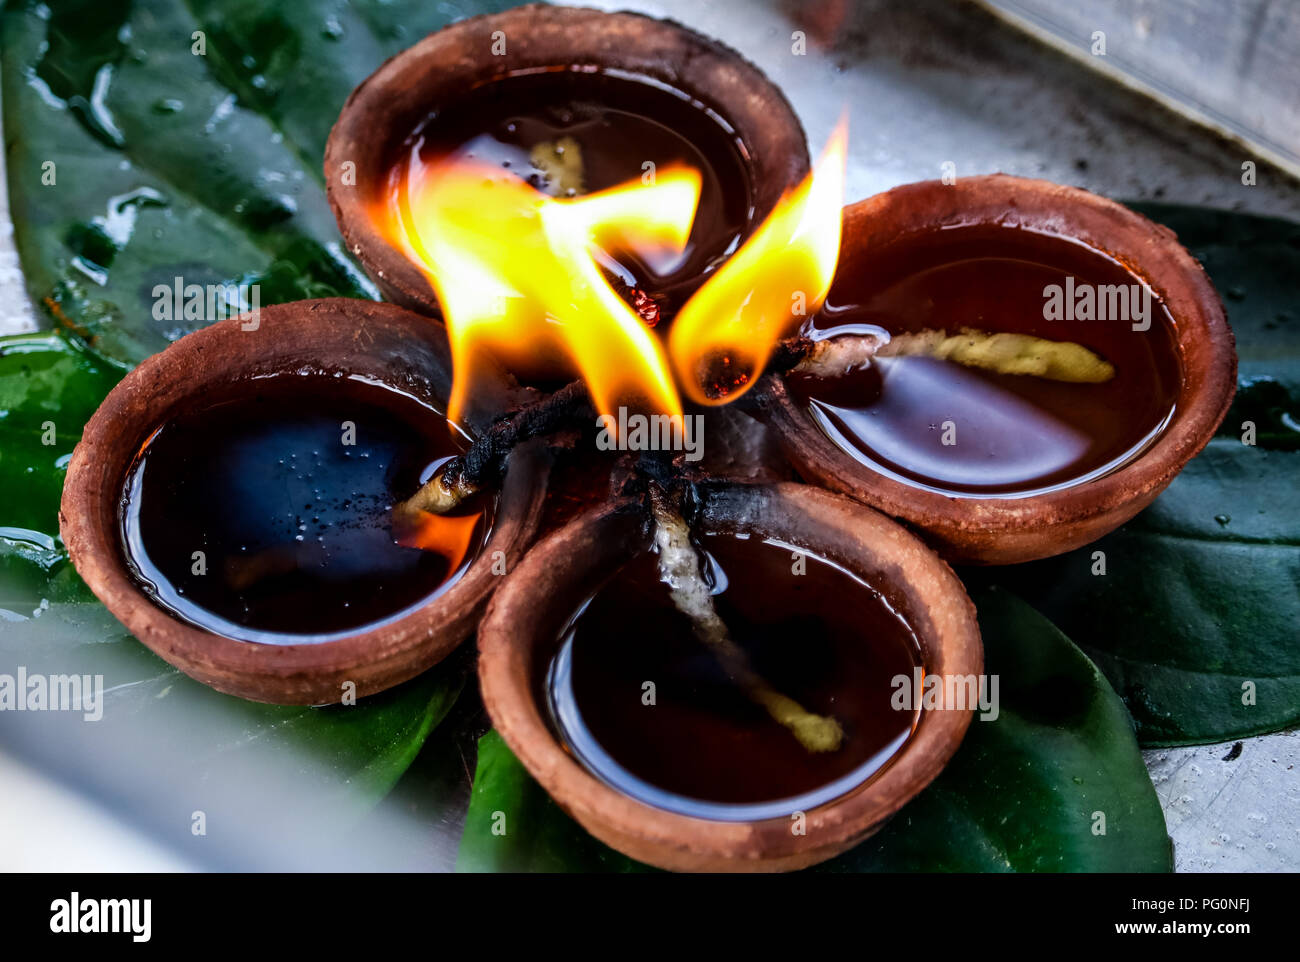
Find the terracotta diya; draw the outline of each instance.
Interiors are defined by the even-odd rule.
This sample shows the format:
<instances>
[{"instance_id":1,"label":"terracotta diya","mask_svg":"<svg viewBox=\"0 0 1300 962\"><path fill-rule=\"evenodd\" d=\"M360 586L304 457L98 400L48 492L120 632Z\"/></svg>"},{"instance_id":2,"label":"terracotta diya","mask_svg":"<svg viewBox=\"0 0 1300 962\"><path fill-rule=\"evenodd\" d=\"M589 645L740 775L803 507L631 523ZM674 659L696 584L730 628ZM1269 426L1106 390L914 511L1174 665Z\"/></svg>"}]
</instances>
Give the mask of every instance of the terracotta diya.
<instances>
[{"instance_id":1,"label":"terracotta diya","mask_svg":"<svg viewBox=\"0 0 1300 962\"><path fill-rule=\"evenodd\" d=\"M1219 300L1204 271L1170 231L1114 202L1071 187L1001 175L903 186L845 208L839 268L826 304L804 328L827 364L803 365L769 381L766 415L800 474L911 523L951 561L997 564L1021 562L1065 552L1094 541L1144 509L1210 439L1233 399L1236 364L1234 341ZM837 356L836 343L859 346Z\"/></svg>"},{"instance_id":2,"label":"terracotta diya","mask_svg":"<svg viewBox=\"0 0 1300 962\"><path fill-rule=\"evenodd\" d=\"M749 486L714 482L699 484L687 536L684 516L626 498L588 512L537 544L496 593L478 634L483 698L497 728L524 765L562 807L596 837L632 857L666 869L695 871L777 871L806 867L845 850L866 838L935 777L958 746L972 716L969 710L922 709L898 696L899 678L979 676L983 654L973 606L948 566L900 525L849 499L804 485Z\"/></svg>"},{"instance_id":3,"label":"terracotta diya","mask_svg":"<svg viewBox=\"0 0 1300 962\"><path fill-rule=\"evenodd\" d=\"M465 450L470 437L450 427L443 413L452 382L445 332L437 322L390 305L330 298L270 307L192 333L138 366L112 391L88 424L71 460L60 510L61 533L79 573L114 615L153 651L191 676L224 692L279 704L320 704L376 692L414 676L443 658L471 633L500 572L518 559L535 533L546 488L546 460L534 444L516 446L497 491L469 500L448 518L392 510L433 472ZM483 410L500 412L519 397L503 378L479 378ZM468 419L467 430L486 429L486 420Z\"/></svg>"},{"instance_id":4,"label":"terracotta diya","mask_svg":"<svg viewBox=\"0 0 1300 962\"><path fill-rule=\"evenodd\" d=\"M330 201L348 246L390 301L433 314L440 310L427 278L394 243L379 221L409 217L407 194L439 162L472 162L516 175L538 190L558 199L589 194L629 182L650 183L662 171L686 165L701 176L699 204L684 255L663 266L623 253L604 262L608 276L648 311L680 302L773 208L782 194L808 172L808 159L803 130L783 94L735 51L676 24L639 15L554 6L530 5L461 21L435 33L387 62L352 93L331 133L323 162Z\"/></svg>"}]
</instances>

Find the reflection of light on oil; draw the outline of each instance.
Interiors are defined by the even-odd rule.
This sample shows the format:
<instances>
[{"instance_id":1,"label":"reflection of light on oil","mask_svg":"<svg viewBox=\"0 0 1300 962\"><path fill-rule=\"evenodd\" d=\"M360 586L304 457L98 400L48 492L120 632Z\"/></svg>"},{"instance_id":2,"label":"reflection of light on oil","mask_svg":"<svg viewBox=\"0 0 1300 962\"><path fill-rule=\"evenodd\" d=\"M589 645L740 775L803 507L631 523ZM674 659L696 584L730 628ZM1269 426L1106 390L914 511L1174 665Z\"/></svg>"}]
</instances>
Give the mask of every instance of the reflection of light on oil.
<instances>
[{"instance_id":1,"label":"reflection of light on oil","mask_svg":"<svg viewBox=\"0 0 1300 962\"><path fill-rule=\"evenodd\" d=\"M734 582L727 577L728 566L738 563L725 542L755 545L747 553L779 559L776 569L782 572L792 552L828 570L812 576L814 580L833 574L837 580L836 602L843 599L845 590L861 590L868 609L880 606L870 629L863 630L863 609L855 608L854 645L880 644L889 634L878 630L883 625L901 626L901 663L873 662L870 676L855 675L854 662L838 661L836 670L841 688L832 700L840 711L848 711L846 750L858 756L850 764L815 787L743 801L707 796L698 786L694 791L657 782L644 767L645 759L617 734L626 731L626 718L613 721L599 704L610 691L620 690L617 673L603 675L594 651L609 651L600 640L610 638L608 619L639 621L624 595L617 604L597 600L601 590L585 600L563 627L543 683L550 717L567 750L594 776L621 793L670 812L723 821L742 821L789 816L792 811L810 810L864 786L887 768L921 723L921 702L888 711L888 722L867 725L848 703L874 689L882 704L891 701L886 682L894 671L925 673L919 644L901 612L857 574L792 542L771 538L752 538L748 532L699 532L695 546L714 594L724 594L730 583L747 598L745 603L781 623L792 614L789 597L762 597L752 572L733 566ZM702 646L689 660L691 684L679 688L678 700L690 705L692 728L686 730L664 721L653 750L673 760L673 769L692 766L688 746L696 739L710 739L743 752L752 739L760 739L768 723L746 722L745 737L737 743L727 727L711 728L727 711L710 691L716 683L701 666L715 663ZM652 652L633 655L633 662L664 682L659 698L671 690L672 662L654 663ZM633 633L619 638L621 646L644 644L649 636L657 652L666 642L662 635L643 636L639 642ZM820 663L797 636L790 637L806 659ZM821 612L828 596L800 597ZM673 712L673 697L669 694L656 710ZM581 626L596 611L597 626ZM741 631L747 645L758 639Z\"/></svg>"},{"instance_id":2,"label":"reflection of light on oil","mask_svg":"<svg viewBox=\"0 0 1300 962\"><path fill-rule=\"evenodd\" d=\"M659 787L634 774L605 749L588 726L580 710L574 693L573 660L574 633L570 627L551 665L548 681L552 710L569 747L591 773L620 792L660 808L696 817L727 821L744 821L788 817L791 812L813 807L839 797L861 786L878 773L891 761L914 731L919 720L919 712L915 714L912 724L849 773L816 790L797 797L752 803L725 803L687 797Z\"/></svg>"},{"instance_id":3,"label":"reflection of light on oil","mask_svg":"<svg viewBox=\"0 0 1300 962\"><path fill-rule=\"evenodd\" d=\"M447 559L449 570L455 571L466 561L481 515L477 513L463 516L446 516L418 510L410 519L394 520L394 539L400 545L436 553Z\"/></svg>"},{"instance_id":4,"label":"reflection of light on oil","mask_svg":"<svg viewBox=\"0 0 1300 962\"><path fill-rule=\"evenodd\" d=\"M1086 455L1092 442L1087 434L986 377L952 363L923 357L878 358L872 363L882 376L879 397L863 408L838 406L821 399L809 399L815 421L842 449L852 452L883 474L925 489L969 497L1019 497L1065 487L1100 477L1136 456L1165 428L1167 417L1130 448L1089 473L1037 488L1033 482L1064 472ZM943 445L943 422L956 424L956 444Z\"/></svg>"}]
</instances>

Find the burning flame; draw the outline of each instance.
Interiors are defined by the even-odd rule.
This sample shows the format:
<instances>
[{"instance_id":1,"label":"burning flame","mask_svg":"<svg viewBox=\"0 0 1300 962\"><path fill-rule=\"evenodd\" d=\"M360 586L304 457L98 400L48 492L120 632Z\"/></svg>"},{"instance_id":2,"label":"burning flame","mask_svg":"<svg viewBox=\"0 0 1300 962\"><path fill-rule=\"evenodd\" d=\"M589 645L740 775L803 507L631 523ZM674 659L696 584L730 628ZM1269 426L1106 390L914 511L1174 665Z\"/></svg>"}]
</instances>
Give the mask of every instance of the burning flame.
<instances>
[{"instance_id":1,"label":"burning flame","mask_svg":"<svg viewBox=\"0 0 1300 962\"><path fill-rule=\"evenodd\" d=\"M483 350L519 371L561 364L582 374L598 412L613 413L620 404L678 417L683 413L677 385L696 403L722 405L748 391L792 321L819 308L829 290L839 251L847 133L841 121L812 174L785 195L747 242L695 293L672 322L667 349L609 283L600 265L610 251L629 250L658 268L681 257L692 229L702 181L698 172L681 166L660 171L653 183L633 182L575 199L551 199L508 171L463 158L409 169L404 186L371 213L382 234L423 271L437 295L447 321L456 377L447 415L459 421L470 395L476 355Z\"/></svg>"},{"instance_id":2,"label":"burning flame","mask_svg":"<svg viewBox=\"0 0 1300 962\"><path fill-rule=\"evenodd\" d=\"M681 256L690 233L701 189L699 172L683 167L660 170L653 184L632 183L572 200L551 199L509 172L475 162L455 161L433 166L409 183L395 212L389 207L375 214L382 233L424 271L446 315L456 377L447 415L458 421L472 390L466 374L475 370L474 357L483 349L508 363L535 369L539 358L562 358L585 377L598 412L614 411L620 403L678 416L682 405L660 343L607 281L596 258L611 249L629 249L653 262Z\"/></svg>"},{"instance_id":3,"label":"burning flame","mask_svg":"<svg viewBox=\"0 0 1300 962\"><path fill-rule=\"evenodd\" d=\"M763 370L775 346L795 318L817 311L825 299L835 272L840 245L848 126L841 120L813 171L799 186L782 197L773 212L741 248L696 292L673 320L667 347L679 382L690 399L702 405L723 405L745 393Z\"/></svg>"}]
</instances>

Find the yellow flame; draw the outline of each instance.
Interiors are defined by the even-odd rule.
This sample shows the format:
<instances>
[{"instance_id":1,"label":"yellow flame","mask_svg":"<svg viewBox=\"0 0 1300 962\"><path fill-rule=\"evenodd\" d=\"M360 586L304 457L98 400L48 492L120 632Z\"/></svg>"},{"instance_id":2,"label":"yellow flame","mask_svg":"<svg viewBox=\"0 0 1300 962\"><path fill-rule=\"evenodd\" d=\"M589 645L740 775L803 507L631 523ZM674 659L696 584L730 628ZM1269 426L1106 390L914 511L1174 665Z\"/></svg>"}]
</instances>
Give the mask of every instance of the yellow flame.
<instances>
[{"instance_id":1,"label":"yellow flame","mask_svg":"<svg viewBox=\"0 0 1300 962\"><path fill-rule=\"evenodd\" d=\"M682 406L661 343L607 281L596 260L601 249L628 249L647 257L680 256L689 237L698 202L701 180L698 172L682 166L661 170L651 185L635 182L572 200L551 199L509 172L479 163L461 160L428 167L409 179L395 209L387 204L372 212L382 233L423 271L435 291L447 321L456 376L448 416L459 421L471 395L476 354L483 349L507 364L535 369L539 358L560 359L585 377L598 413L614 412L619 404L680 416Z\"/></svg>"},{"instance_id":2,"label":"yellow flame","mask_svg":"<svg viewBox=\"0 0 1300 962\"><path fill-rule=\"evenodd\" d=\"M421 269L434 289L446 318L456 372L448 416L459 421L472 393L479 351L490 354L515 371L582 374L598 412L613 414L620 404L676 417L683 413L677 385L695 402L708 405L728 404L753 386L779 340L797 319L817 311L827 295L839 255L848 125L841 120L812 173L786 194L745 244L689 299L672 323L666 348L609 284L598 262L608 251L629 250L651 263L680 258L690 235L702 185L698 171L682 166L662 170L652 184L633 182L575 199L551 199L508 171L462 158L412 168L391 200L371 212L382 235Z\"/></svg>"},{"instance_id":3,"label":"yellow flame","mask_svg":"<svg viewBox=\"0 0 1300 962\"><path fill-rule=\"evenodd\" d=\"M747 242L696 292L673 320L667 347L680 385L691 400L704 405L724 405L746 392L762 372L777 342L798 318L815 312L825 300L835 272L840 247L848 123L841 119L812 173L797 187L784 195L774 210Z\"/></svg>"}]
</instances>

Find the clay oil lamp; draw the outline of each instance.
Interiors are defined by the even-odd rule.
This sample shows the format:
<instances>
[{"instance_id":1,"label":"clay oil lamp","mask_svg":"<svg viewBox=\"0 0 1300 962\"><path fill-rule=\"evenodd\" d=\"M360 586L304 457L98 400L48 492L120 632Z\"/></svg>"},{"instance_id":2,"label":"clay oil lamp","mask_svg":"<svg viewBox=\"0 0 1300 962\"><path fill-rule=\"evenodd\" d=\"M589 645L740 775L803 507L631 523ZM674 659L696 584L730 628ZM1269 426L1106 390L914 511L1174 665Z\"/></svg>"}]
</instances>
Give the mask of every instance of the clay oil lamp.
<instances>
[{"instance_id":1,"label":"clay oil lamp","mask_svg":"<svg viewBox=\"0 0 1300 962\"><path fill-rule=\"evenodd\" d=\"M545 491L545 461L535 445L517 445L506 464L482 456L493 432L486 418L475 416L451 425L444 414L453 385L445 334L437 322L390 305L334 299L271 306L190 334L136 368L113 390L87 426L69 467L60 514L62 533L78 572L117 618L160 657L216 689L256 700L288 704L329 703L382 690L418 674L444 657L472 632L503 567L517 560L535 532ZM438 517L405 502L432 473L475 452L480 473L495 472L493 489ZM500 412L513 402L505 379L481 376L478 398Z\"/></svg>"},{"instance_id":2,"label":"clay oil lamp","mask_svg":"<svg viewBox=\"0 0 1300 962\"><path fill-rule=\"evenodd\" d=\"M839 130L815 168L675 312L662 339L624 299L601 269L601 240L678 252L687 248L699 179L663 177L577 198L549 198L523 178L446 165L412 197L408 252L445 307L453 353L469 371L487 353L514 369L534 354L555 354L579 379L509 419L503 432L526 436L585 421L581 444L619 452L612 499L566 523L508 574L480 630L480 676L487 708L505 740L542 784L595 835L636 858L674 869L779 870L813 864L849 847L873 830L937 774L962 738L969 710L923 712L913 700L896 701L897 684L937 673L978 676L982 652L970 602L948 566L902 527L860 503L811 488L739 486L699 475L688 440L696 409L744 398L771 363L790 360L781 338L801 308L814 312L828 291L839 247L846 133ZM432 477L413 500L432 512L451 511L483 489L459 464ZM474 396L469 379L451 409Z\"/></svg>"},{"instance_id":3,"label":"clay oil lamp","mask_svg":"<svg viewBox=\"0 0 1300 962\"><path fill-rule=\"evenodd\" d=\"M263 701L312 705L382 690L426 670L478 628L482 693L495 726L532 775L593 835L640 861L675 870L790 870L820 862L862 841L929 783L957 749L975 704L927 704L921 680L979 679L983 657L973 605L931 541L952 559L1007 563L1064 551L1109 531L1149 503L1211 435L1231 399L1236 356L1221 308L1203 272L1169 233L1117 205L1077 190L999 176L901 188L843 210L847 131L841 125L811 172L799 124L779 91L733 51L676 25L636 15L531 5L454 24L387 62L350 96L325 149L328 194L348 246L394 305L326 299L272 307L191 334L129 373L92 418L71 460L61 508L62 533L78 571L115 616L161 657L216 689ZM707 411L736 402L768 419L806 484L746 485L707 475L697 463ZM599 458L603 490L532 549L551 479L546 438L564 435L553 447ZM1126 292L1126 320L1096 322L1100 291ZM1042 303L1051 286L1061 286L1058 319ZM1094 290L1092 314L1074 295Z\"/></svg>"},{"instance_id":4,"label":"clay oil lamp","mask_svg":"<svg viewBox=\"0 0 1300 962\"><path fill-rule=\"evenodd\" d=\"M813 353L785 375L769 380L768 417L800 474L911 523L951 561L998 564L1042 558L1082 546L1113 530L1150 503L1209 440L1233 399L1236 362L1233 339L1217 296L1201 267L1168 230L1114 202L1083 191L1039 181L996 175L907 185L846 208L842 248L833 288L823 308L805 324L803 348Z\"/></svg>"},{"instance_id":5,"label":"clay oil lamp","mask_svg":"<svg viewBox=\"0 0 1300 962\"><path fill-rule=\"evenodd\" d=\"M548 197L569 198L594 195L629 182L652 184L688 168L697 183L697 205L685 246L667 261L612 245L600 267L622 296L653 324L663 310L673 312L773 209L781 196L808 172L808 157L802 128L782 93L734 50L673 23L634 14L531 4L462 21L437 32L387 62L352 93L328 139L324 164L330 200L347 244L389 300L434 315L441 307L427 276L413 264L400 234L409 233L420 214L412 208L423 184L447 165L515 175Z\"/></svg>"},{"instance_id":6,"label":"clay oil lamp","mask_svg":"<svg viewBox=\"0 0 1300 962\"><path fill-rule=\"evenodd\" d=\"M698 484L681 503L651 482L646 493L593 509L538 543L495 595L479 632L481 687L492 721L524 765L566 811L601 841L646 864L681 871L781 871L809 866L844 851L872 833L938 774L958 745L971 718L970 710L928 710L899 692L921 675L979 676L983 655L972 604L950 569L903 527L853 500L804 485Z\"/></svg>"}]
</instances>

